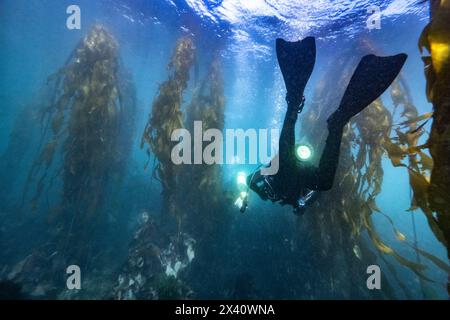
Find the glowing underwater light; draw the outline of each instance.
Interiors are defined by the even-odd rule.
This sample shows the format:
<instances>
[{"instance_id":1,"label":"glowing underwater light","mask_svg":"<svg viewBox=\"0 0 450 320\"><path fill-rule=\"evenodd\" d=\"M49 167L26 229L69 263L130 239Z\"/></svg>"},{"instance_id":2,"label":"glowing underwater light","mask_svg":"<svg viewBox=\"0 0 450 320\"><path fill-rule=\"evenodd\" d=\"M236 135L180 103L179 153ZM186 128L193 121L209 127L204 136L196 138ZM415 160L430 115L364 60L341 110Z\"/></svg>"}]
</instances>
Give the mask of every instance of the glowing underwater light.
<instances>
[{"instance_id":1,"label":"glowing underwater light","mask_svg":"<svg viewBox=\"0 0 450 320\"><path fill-rule=\"evenodd\" d=\"M242 185L246 186L247 184L246 180L246 176L245 172L239 172L237 176L237 183L238 185Z\"/></svg>"},{"instance_id":2,"label":"glowing underwater light","mask_svg":"<svg viewBox=\"0 0 450 320\"><path fill-rule=\"evenodd\" d=\"M297 158L301 161L305 161L309 160L312 156L312 150L309 146L305 145L298 145L296 148L296 154Z\"/></svg>"},{"instance_id":3,"label":"glowing underwater light","mask_svg":"<svg viewBox=\"0 0 450 320\"><path fill-rule=\"evenodd\" d=\"M234 202L235 206L239 208L240 209L243 205L243 199L240 197L238 197L235 202L235 204Z\"/></svg>"}]
</instances>

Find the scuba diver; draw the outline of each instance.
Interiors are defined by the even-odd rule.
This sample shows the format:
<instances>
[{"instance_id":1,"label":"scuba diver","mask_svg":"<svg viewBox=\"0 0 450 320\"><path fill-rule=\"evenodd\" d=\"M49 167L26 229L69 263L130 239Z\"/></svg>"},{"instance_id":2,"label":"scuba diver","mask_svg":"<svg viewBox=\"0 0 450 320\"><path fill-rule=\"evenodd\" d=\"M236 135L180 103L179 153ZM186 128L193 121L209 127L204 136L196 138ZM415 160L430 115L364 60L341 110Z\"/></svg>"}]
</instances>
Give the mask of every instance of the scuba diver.
<instances>
[{"instance_id":1,"label":"scuba diver","mask_svg":"<svg viewBox=\"0 0 450 320\"><path fill-rule=\"evenodd\" d=\"M261 199L292 206L295 214L302 214L307 206L317 197L317 191L325 191L332 188L334 179L338 164L341 142L345 125L356 115L378 98L391 84L399 73L407 58L406 54L384 57L367 55L362 58L352 76L337 110L327 119L328 135L318 168L304 161L299 161L296 157L295 134L295 123L304 106L304 90L314 68L316 53L315 38L309 37L295 42L288 42L282 39L276 39L276 49L278 61L284 80L287 91L286 97L287 109L279 141L279 150L278 156L279 171L273 175L263 175L260 169L247 177L247 186L259 195ZM243 213L248 205L247 195L241 207Z\"/></svg>"}]
</instances>

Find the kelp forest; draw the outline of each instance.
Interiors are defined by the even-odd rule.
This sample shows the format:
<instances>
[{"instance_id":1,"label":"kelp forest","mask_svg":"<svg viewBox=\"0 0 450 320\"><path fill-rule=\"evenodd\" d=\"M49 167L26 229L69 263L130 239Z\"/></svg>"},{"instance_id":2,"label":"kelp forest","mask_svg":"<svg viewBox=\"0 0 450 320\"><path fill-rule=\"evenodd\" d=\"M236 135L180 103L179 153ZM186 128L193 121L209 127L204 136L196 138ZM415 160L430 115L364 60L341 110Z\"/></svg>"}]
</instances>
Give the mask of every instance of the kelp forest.
<instances>
[{"instance_id":1,"label":"kelp forest","mask_svg":"<svg viewBox=\"0 0 450 320\"><path fill-rule=\"evenodd\" d=\"M226 40L212 46L198 26L167 34L169 41L136 46L135 51L155 50L145 53L155 59L138 67L126 56L133 49L117 29L98 21L78 32L76 44L59 67L46 72L45 79L32 97L17 105L1 156L0 261L0 291L9 288L17 298L42 299L303 299L448 299L450 292L450 155L450 1L430 1L430 13L425 27L415 43L416 53L422 55L423 65L410 58L408 68L420 69L425 85L422 89L429 105L418 102L409 69L403 70L385 93L345 126L338 169L332 189L320 193L302 216L293 215L289 208L262 202L248 188L249 209L243 214L236 206L235 199L244 193L235 186L235 171L248 171L219 163L176 164L173 160L174 147L188 137L173 136L181 128L193 133L198 121L204 131L212 128L222 132L237 120L252 124L273 106L260 75L251 74L257 95L243 94L245 98L270 107L260 106L254 114L236 114L241 106L230 93L241 89L242 83L235 85L234 55L227 52ZM390 54L369 35L363 34L349 45L332 51L321 66L322 71L311 85L297 131L297 140L308 143L316 150L312 161L318 163L327 135L326 120L341 97L359 59L368 52L381 56ZM368 265L380 265L382 270L382 290L366 290ZM65 286L69 265L82 269L82 290L71 290ZM409 205L400 209L386 202L393 191L408 195ZM210 148L211 141L202 140L201 145L190 144L189 154ZM275 42L271 40L269 50L273 56L263 62L276 69ZM393 186L399 178L407 180L407 188ZM424 228L430 236L425 241Z\"/></svg>"}]
</instances>

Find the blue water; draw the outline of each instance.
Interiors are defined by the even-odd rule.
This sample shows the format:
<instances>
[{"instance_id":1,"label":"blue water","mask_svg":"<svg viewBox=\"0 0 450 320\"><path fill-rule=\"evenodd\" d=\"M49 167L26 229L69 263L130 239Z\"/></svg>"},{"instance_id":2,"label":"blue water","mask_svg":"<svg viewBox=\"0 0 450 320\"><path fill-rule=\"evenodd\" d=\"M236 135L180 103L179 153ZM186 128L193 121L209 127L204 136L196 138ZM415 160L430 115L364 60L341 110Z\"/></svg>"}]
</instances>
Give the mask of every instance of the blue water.
<instances>
[{"instance_id":1,"label":"blue water","mask_svg":"<svg viewBox=\"0 0 450 320\"><path fill-rule=\"evenodd\" d=\"M127 184L144 184L131 195L125 190L115 202L119 215L118 235L108 245L119 247L117 266L126 259L127 248L144 205L150 211L159 212L161 208L160 185L144 167L149 158L139 147L140 139L159 85L167 78L167 64L176 40L183 35L194 35L200 61L207 61L215 51L219 53L223 67L226 103L225 128L281 128L285 108L284 97L285 92L274 49L275 39L281 37L292 41L312 35L316 37L318 55L315 70L304 95L312 96L318 79L327 74L327 66L341 51L365 37L369 38L379 51L389 55L405 51L409 56L403 72L419 114L429 112L433 106L426 101L423 65L417 44L420 33L428 21L428 6L417 1L395 0L375 1L239 0L201 0L75 1L1 0L0 9L0 154L7 150L9 136L20 111L34 101L50 75L60 68L79 41L96 22L107 26L118 42L122 64L131 71L136 87L138 105L136 112L135 136L127 171ZM205 276L204 290L197 288L200 298L225 298L226 284L236 274L245 272L252 275L260 298L344 298L324 291L311 297L302 291L306 283L295 283L298 274L314 272L314 267L306 263L311 253L319 249L306 238L294 251L291 244L299 223L288 209L260 201L253 196L255 209L243 215L236 209L224 256L223 269L216 284L212 275ZM9 217L0 222L2 247L6 242L10 250L7 256L0 255L0 269L9 268L46 240L45 212L19 214L14 218L27 170L34 153L14 155L25 159L19 171L7 173L12 188L2 184L2 214ZM436 241L420 209L413 213L405 211L410 207L411 193L406 169L392 167L387 157L383 163L385 175L381 193L377 199L379 208L390 217L411 243L416 236L418 246L447 262L446 248ZM389 223L380 215L374 214L375 226L387 243L411 260L416 260L415 251L396 240ZM393 261L400 279L416 299L425 298L417 276L409 269ZM426 274L436 282L425 285L432 288L437 298L447 298L445 287L447 275L428 261L423 261L428 267ZM66 7L75 3L81 8L82 30L67 30L66 25ZM382 10L381 30L366 29L368 5L378 5ZM250 172L255 166L230 166L223 166L224 183L233 180L238 171ZM30 136L25 149L34 150L36 146ZM329 265L336 272L346 272L345 266ZM190 100L191 84L184 98L185 103ZM413 232L412 213L417 233ZM396 282L392 281L392 286L399 292ZM309 225L303 225L300 230L307 230ZM393 280L388 271L386 277Z\"/></svg>"}]
</instances>

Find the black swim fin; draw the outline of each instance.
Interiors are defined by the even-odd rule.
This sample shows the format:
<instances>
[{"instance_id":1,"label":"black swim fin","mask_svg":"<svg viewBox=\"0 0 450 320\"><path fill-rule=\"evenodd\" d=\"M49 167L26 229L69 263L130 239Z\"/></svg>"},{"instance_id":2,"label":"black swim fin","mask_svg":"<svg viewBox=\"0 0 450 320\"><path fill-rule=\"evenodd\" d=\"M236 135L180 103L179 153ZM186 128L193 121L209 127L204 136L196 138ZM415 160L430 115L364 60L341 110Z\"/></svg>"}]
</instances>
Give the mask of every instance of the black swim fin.
<instances>
[{"instance_id":1,"label":"black swim fin","mask_svg":"<svg viewBox=\"0 0 450 320\"><path fill-rule=\"evenodd\" d=\"M316 57L316 52L315 37L308 37L304 39L294 42L289 42L279 38L276 41L276 49L278 61L284 80L286 86L288 102L299 103L302 101L304 90L313 70Z\"/></svg>"},{"instance_id":2,"label":"black swim fin","mask_svg":"<svg viewBox=\"0 0 450 320\"><path fill-rule=\"evenodd\" d=\"M374 101L388 88L398 75L404 64L408 56L402 53L394 56L382 57L371 55L364 56L358 65L347 87L338 109L328 118L328 123L340 126L344 125L354 116L360 112Z\"/></svg>"}]
</instances>

